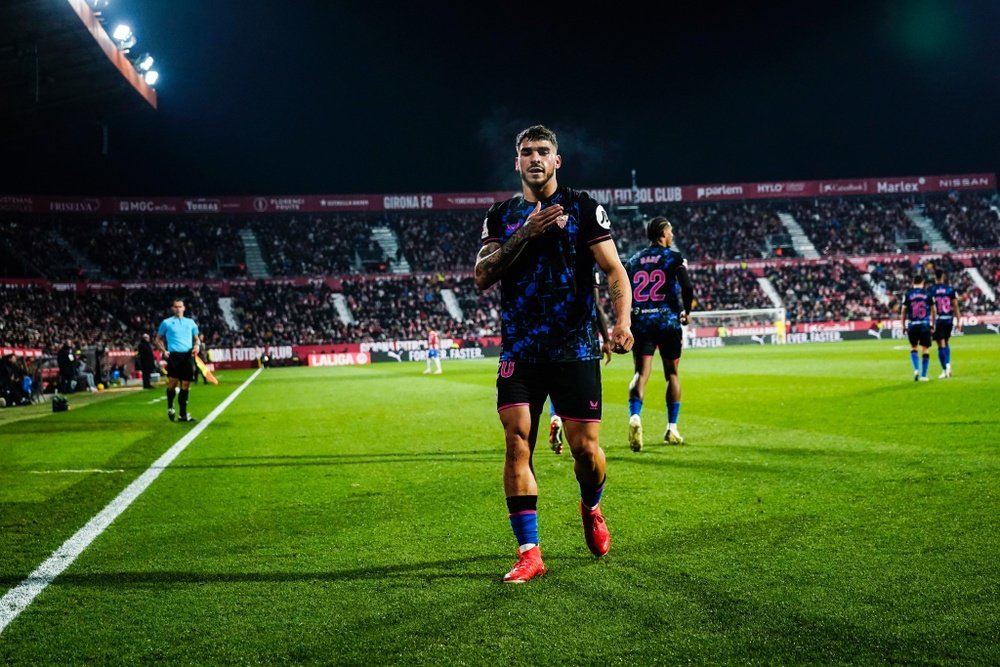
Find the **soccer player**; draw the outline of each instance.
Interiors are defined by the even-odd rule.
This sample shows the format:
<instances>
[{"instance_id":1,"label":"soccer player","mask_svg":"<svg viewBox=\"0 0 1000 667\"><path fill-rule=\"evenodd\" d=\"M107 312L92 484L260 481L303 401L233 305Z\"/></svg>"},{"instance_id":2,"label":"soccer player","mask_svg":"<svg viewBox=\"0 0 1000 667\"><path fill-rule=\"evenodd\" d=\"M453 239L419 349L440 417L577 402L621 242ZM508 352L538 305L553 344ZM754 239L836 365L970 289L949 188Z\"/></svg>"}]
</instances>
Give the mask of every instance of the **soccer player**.
<instances>
[{"instance_id":1,"label":"soccer player","mask_svg":"<svg viewBox=\"0 0 1000 667\"><path fill-rule=\"evenodd\" d=\"M442 370L440 356L440 342L438 333L434 329L428 330L428 341L427 339L428 350L426 362L426 368L422 374L432 374L432 362L434 366L433 374L441 374Z\"/></svg>"},{"instance_id":2,"label":"soccer player","mask_svg":"<svg viewBox=\"0 0 1000 667\"><path fill-rule=\"evenodd\" d=\"M167 360L167 385L168 417L171 421L192 422L197 421L187 412L190 383L195 379L194 357L199 351L199 331L195 321L184 316L185 306L183 299L177 298L172 303L173 316L163 319L158 328L155 342ZM178 400L180 413L178 418L174 408L175 395Z\"/></svg>"},{"instance_id":3,"label":"soccer player","mask_svg":"<svg viewBox=\"0 0 1000 667\"><path fill-rule=\"evenodd\" d=\"M608 319L603 307L599 290L600 280L600 272L595 271L594 278L594 295L597 312L596 324L602 343L602 355L605 360L605 365L609 364L613 354L608 333ZM557 455L562 453L564 447L563 426L561 417L557 414L551 401L549 401L550 417L549 443L552 450Z\"/></svg>"},{"instance_id":4,"label":"soccer player","mask_svg":"<svg viewBox=\"0 0 1000 667\"><path fill-rule=\"evenodd\" d=\"M918 270L914 276L912 287L905 293L901 309L901 323L908 336L911 347L911 360L914 371L914 381L928 381L927 375L929 364L929 348L931 344L931 327L936 315L934 304L929 293L925 288L925 276ZM922 349L922 354L918 357L918 344Z\"/></svg>"},{"instance_id":5,"label":"soccer player","mask_svg":"<svg viewBox=\"0 0 1000 667\"><path fill-rule=\"evenodd\" d=\"M958 297L956 291L945 279L945 270L938 268L935 272L935 282L929 290L936 312L936 318L933 331L933 338L937 346L938 357L942 370L937 379L951 378L952 373L950 339L952 333L960 331L960 311Z\"/></svg>"},{"instance_id":6,"label":"soccer player","mask_svg":"<svg viewBox=\"0 0 1000 667\"><path fill-rule=\"evenodd\" d=\"M610 233L611 222L604 208L585 192L558 185L556 174L562 162L555 133L541 125L532 126L517 134L515 169L521 177L522 194L491 206L482 229L482 246L475 265L475 283L482 290L500 282L501 350L497 380L497 410L505 435L506 451L503 482L510 523L518 545L518 561L502 581L520 584L547 572L540 553L537 513L538 487L532 460L543 405L548 396L562 420L581 495L580 509L586 544L596 557L608 553L611 539L600 506L606 475L605 454L599 443L602 406L601 347L595 332L596 307L592 279L595 263L607 277L609 295L616 317L610 338L614 352L623 353L631 349L630 315L631 299L625 272Z\"/></svg>"},{"instance_id":7,"label":"soccer player","mask_svg":"<svg viewBox=\"0 0 1000 667\"><path fill-rule=\"evenodd\" d=\"M681 404L681 383L677 372L682 350L683 326L687 324L694 297L687 271L686 261L678 251L670 249L674 239L672 224L663 215L651 218L645 231L651 245L635 253L625 264L632 288L633 318L632 327L636 339L632 350L635 372L629 386L629 443L632 450L638 453L643 447L641 414L646 384L651 374L653 356L658 348L667 384L665 397L668 417L664 438L665 443L681 445L684 441L677 427Z\"/></svg>"}]
</instances>

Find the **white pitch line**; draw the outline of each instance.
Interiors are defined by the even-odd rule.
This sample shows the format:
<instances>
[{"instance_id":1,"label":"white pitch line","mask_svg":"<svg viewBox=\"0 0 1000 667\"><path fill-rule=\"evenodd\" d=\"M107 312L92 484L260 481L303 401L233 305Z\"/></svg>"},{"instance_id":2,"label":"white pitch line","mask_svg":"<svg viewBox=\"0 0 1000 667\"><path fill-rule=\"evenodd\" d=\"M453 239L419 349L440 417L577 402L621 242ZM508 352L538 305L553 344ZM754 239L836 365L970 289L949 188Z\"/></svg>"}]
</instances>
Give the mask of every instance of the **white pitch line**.
<instances>
[{"instance_id":1,"label":"white pitch line","mask_svg":"<svg viewBox=\"0 0 1000 667\"><path fill-rule=\"evenodd\" d=\"M31 471L27 471L31 474L52 474L75 473L97 473L101 474L122 473L126 471L123 469L115 469L111 470L97 469L65 469L63 470L53 470Z\"/></svg>"},{"instance_id":2,"label":"white pitch line","mask_svg":"<svg viewBox=\"0 0 1000 667\"><path fill-rule=\"evenodd\" d=\"M0 600L0 633L106 529L160 474L208 425L228 407L235 399L264 369L259 368L203 420L177 442L81 529L71 537L19 585L9 590Z\"/></svg>"}]
</instances>

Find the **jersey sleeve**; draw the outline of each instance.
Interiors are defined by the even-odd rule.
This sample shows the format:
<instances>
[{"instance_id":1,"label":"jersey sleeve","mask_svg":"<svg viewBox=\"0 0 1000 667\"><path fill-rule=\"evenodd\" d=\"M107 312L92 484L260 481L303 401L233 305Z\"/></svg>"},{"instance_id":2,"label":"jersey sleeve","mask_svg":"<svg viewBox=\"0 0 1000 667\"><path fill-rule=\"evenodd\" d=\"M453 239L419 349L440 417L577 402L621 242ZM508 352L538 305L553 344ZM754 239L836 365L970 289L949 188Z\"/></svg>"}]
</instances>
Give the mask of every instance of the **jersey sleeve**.
<instances>
[{"instance_id":1,"label":"jersey sleeve","mask_svg":"<svg viewBox=\"0 0 1000 667\"><path fill-rule=\"evenodd\" d=\"M611 221L607 212L601 204L591 197L588 193L582 192L580 196L581 230L582 236L587 245L593 245L611 239Z\"/></svg>"},{"instance_id":2,"label":"jersey sleeve","mask_svg":"<svg viewBox=\"0 0 1000 667\"><path fill-rule=\"evenodd\" d=\"M489 209L483 222L481 237L481 243L484 245L488 243L499 242L501 238L500 231L500 214L499 216L500 203L494 203Z\"/></svg>"}]
</instances>

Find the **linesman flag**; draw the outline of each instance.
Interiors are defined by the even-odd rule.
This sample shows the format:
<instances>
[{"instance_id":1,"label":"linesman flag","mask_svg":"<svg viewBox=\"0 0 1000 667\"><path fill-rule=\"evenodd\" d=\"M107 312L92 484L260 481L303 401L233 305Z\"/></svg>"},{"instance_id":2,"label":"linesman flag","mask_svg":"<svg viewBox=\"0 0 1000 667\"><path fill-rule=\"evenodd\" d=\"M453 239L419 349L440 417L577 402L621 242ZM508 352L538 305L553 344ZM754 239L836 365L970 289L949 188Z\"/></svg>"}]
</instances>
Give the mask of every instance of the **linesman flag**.
<instances>
[{"instance_id":1,"label":"linesman flag","mask_svg":"<svg viewBox=\"0 0 1000 667\"><path fill-rule=\"evenodd\" d=\"M213 384L219 384L218 380L207 366L198 355L194 355L195 363L202 374L207 381Z\"/></svg>"}]
</instances>

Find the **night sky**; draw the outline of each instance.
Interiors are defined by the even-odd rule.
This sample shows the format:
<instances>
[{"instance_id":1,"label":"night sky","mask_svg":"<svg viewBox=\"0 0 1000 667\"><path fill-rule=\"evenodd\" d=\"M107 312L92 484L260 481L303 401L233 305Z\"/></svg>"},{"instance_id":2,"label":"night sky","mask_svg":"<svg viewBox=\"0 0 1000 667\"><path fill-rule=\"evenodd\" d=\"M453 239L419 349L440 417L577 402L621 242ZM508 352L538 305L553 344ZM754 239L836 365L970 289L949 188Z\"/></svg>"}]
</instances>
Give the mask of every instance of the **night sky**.
<instances>
[{"instance_id":1,"label":"night sky","mask_svg":"<svg viewBox=\"0 0 1000 667\"><path fill-rule=\"evenodd\" d=\"M996 172L1000 155L1000 61L995 31L1000 22L1000 3L990 1L900 0L896 1L679 3L698 7L632 11L624 3L600 3L600 9L555 10L562 4L215 0L112 0L107 19L130 21L139 39L134 52L150 51L157 60L159 108L110 119L108 155L102 155L99 131L69 123L20 146L4 163L4 191L28 194L161 195L321 194L494 191L516 188L513 137L524 126L541 121L558 132L563 162L559 182L581 188L629 186L634 168L639 186L982 172Z\"/></svg>"}]
</instances>

